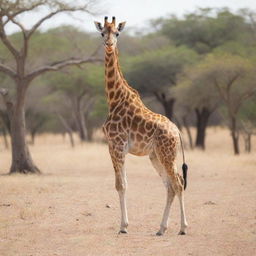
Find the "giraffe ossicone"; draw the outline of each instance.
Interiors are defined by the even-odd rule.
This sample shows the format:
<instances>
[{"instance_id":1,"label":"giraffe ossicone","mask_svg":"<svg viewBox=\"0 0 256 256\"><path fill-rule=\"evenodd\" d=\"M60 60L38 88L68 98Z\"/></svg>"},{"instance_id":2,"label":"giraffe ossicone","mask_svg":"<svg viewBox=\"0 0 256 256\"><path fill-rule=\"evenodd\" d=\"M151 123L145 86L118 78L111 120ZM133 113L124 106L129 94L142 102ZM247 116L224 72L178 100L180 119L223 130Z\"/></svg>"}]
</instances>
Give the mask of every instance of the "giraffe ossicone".
<instances>
[{"instance_id":1,"label":"giraffe ossicone","mask_svg":"<svg viewBox=\"0 0 256 256\"><path fill-rule=\"evenodd\" d=\"M124 168L125 156L129 153L139 156L149 155L152 164L161 177L166 188L167 192L167 199L159 232L158 230L157 235L163 235L167 228L170 208L175 195L179 197L181 216L181 226L179 234L185 234L187 227L184 205L184 186L186 183L182 177L186 178L186 174L187 166L183 163L183 177L177 172L176 161L178 146L182 142L179 130L167 117L153 112L144 105L137 91L129 86L122 73L120 68L118 56L118 51L116 46L119 33L124 29L125 22L121 22L116 27L116 19L112 16L112 21L108 23L108 17L105 17L103 27L100 22L95 22L96 29L100 32L104 40L105 52L105 89L107 97L109 113L107 118L103 126L104 133L108 142L110 155L112 160L115 173L115 185L119 195L121 212L121 218L120 233L127 233L128 221L126 202L126 192L127 186L126 173ZM182 144L183 160L185 163L184 156L183 147Z\"/></svg>"}]
</instances>

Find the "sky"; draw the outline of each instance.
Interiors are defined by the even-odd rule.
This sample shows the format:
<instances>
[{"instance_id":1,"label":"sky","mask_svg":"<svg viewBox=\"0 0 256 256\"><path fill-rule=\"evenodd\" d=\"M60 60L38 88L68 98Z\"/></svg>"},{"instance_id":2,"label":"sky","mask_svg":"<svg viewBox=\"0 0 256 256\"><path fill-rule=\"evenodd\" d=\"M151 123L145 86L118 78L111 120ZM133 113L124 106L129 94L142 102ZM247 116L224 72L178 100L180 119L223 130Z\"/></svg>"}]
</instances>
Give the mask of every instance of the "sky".
<instances>
[{"instance_id":1,"label":"sky","mask_svg":"<svg viewBox=\"0 0 256 256\"><path fill-rule=\"evenodd\" d=\"M174 14L181 16L186 13L194 11L198 7L214 7L218 8L223 7L229 7L233 12L241 8L248 8L256 11L256 0L104 0L99 3L98 10L102 13L93 17L83 13L77 13L72 16L63 15L61 14L46 22L42 27L43 31L53 27L69 24L73 25L83 30L92 31L96 31L93 22L95 20L103 22L103 17L106 15L110 17L112 16L116 16L117 22L126 21L127 23L126 27L134 28L137 30L146 26L148 20L169 15L170 14ZM38 12L30 15L26 14L22 15L20 19L25 25L28 28L44 14L44 11L38 11ZM15 32L17 28L14 26L7 26L7 32L10 33ZM76 2L83 2L83 0L76 0ZM71 1L75 3L75 0Z\"/></svg>"}]
</instances>

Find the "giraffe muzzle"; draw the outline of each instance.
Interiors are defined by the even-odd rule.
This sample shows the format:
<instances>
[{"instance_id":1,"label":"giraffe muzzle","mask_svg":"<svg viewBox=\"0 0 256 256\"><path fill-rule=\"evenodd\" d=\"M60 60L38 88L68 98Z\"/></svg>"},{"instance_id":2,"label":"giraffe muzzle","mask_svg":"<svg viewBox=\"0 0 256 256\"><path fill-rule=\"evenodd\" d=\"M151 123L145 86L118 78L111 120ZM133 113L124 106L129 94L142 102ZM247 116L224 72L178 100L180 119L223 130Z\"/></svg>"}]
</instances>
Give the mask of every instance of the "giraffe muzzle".
<instances>
[{"instance_id":1,"label":"giraffe muzzle","mask_svg":"<svg viewBox=\"0 0 256 256\"><path fill-rule=\"evenodd\" d=\"M105 42L105 46L106 46L110 47L114 45L114 43L112 42Z\"/></svg>"}]
</instances>

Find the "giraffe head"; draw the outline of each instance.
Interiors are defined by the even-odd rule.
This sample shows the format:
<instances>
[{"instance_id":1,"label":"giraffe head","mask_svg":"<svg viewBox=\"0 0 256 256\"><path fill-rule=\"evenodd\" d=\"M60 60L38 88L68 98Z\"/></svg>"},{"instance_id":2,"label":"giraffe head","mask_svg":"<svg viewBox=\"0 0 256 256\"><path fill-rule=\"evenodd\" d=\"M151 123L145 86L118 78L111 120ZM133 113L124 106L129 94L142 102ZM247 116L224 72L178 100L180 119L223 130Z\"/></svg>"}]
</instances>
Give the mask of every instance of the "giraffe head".
<instances>
[{"instance_id":1,"label":"giraffe head","mask_svg":"<svg viewBox=\"0 0 256 256\"><path fill-rule=\"evenodd\" d=\"M106 47L108 51L112 51L115 49L117 41L117 37L118 37L120 32L122 31L124 27L126 22L121 22L116 28L116 21L115 17L112 17L112 23L108 22L108 17L105 17L104 22L104 26L102 26L100 22L94 22L97 30L99 31L104 39L104 43L105 49Z\"/></svg>"}]
</instances>

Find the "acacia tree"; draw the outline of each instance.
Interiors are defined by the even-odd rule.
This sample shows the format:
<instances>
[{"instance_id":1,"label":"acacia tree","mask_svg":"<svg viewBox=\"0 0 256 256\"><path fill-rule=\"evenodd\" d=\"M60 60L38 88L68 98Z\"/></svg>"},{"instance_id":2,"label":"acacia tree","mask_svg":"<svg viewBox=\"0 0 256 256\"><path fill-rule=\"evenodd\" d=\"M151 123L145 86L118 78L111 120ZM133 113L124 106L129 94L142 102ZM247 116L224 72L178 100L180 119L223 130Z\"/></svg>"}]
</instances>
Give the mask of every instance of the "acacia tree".
<instances>
[{"instance_id":1,"label":"acacia tree","mask_svg":"<svg viewBox=\"0 0 256 256\"><path fill-rule=\"evenodd\" d=\"M184 108L188 113L194 112L196 117L196 133L195 146L205 150L205 144L206 130L208 125L209 119L213 112L216 110L220 103L220 98L216 89L213 84L209 83L202 75L202 70L204 70L205 63L201 62L195 66L187 68L182 79L179 84L175 89L174 92L178 101L178 104ZM186 117L186 115L183 116Z\"/></svg>"},{"instance_id":2,"label":"acacia tree","mask_svg":"<svg viewBox=\"0 0 256 256\"><path fill-rule=\"evenodd\" d=\"M239 56L235 56L222 54L216 56L210 55L204 60L204 64L202 68L198 71L198 78L205 81L207 84L215 86L216 90L218 91L219 95L223 102L226 107L227 116L232 139L233 143L234 153L239 155L239 112L245 101L252 97L256 93L255 84L255 71L253 63L248 59Z\"/></svg>"},{"instance_id":3,"label":"acacia tree","mask_svg":"<svg viewBox=\"0 0 256 256\"><path fill-rule=\"evenodd\" d=\"M78 133L81 142L87 141L91 140L91 136L89 122L89 114L92 110L93 105L95 104L96 98L99 94L103 94L104 89L102 85L104 79L102 69L96 66L87 65L85 69L71 69L64 73L52 74L46 78L46 82L52 90L52 91L60 95L61 99L65 101L65 106L63 106L65 112L69 112L68 118L64 121L65 117L59 110L58 112L58 116L61 122L67 131L70 131L72 126L69 122L73 122L75 125L75 129Z\"/></svg>"},{"instance_id":4,"label":"acacia tree","mask_svg":"<svg viewBox=\"0 0 256 256\"><path fill-rule=\"evenodd\" d=\"M173 15L167 19L162 19L154 21L158 25L160 32L169 38L178 46L185 45L195 50L200 54L205 54L210 52L215 48L222 45L227 42L236 41L248 46L255 40L255 13L246 11L238 13L232 13L228 8L199 8L195 11L187 14L180 18ZM254 30L252 34L252 29Z\"/></svg>"},{"instance_id":5,"label":"acacia tree","mask_svg":"<svg viewBox=\"0 0 256 256\"><path fill-rule=\"evenodd\" d=\"M25 104L28 87L35 78L49 71L56 71L68 66L81 64L91 62L98 61L98 58L93 54L88 57L80 57L76 58L72 57L47 63L38 67L31 67L29 64L29 52L31 39L40 26L46 21L52 18L56 15L60 13L80 11L90 13L91 10L90 1L87 1L83 6L79 6L72 4L64 4L63 2L55 0L33 0L35 1L25 0L22 1L18 0L14 1L4 0L0 0L0 40L8 52L7 59L1 59L0 66L0 71L4 73L14 81L15 85L15 96L12 98L8 97L8 91L2 88L0 92L4 98L8 113L11 125L12 162L10 170L10 173L39 173L40 171L33 161L25 138L26 129L25 122ZM47 8L49 13L42 17L34 24L30 28L26 28L19 20L19 16L25 13L36 10L43 7ZM20 31L22 36L21 42L21 46L17 46L6 32L6 27L11 23L16 25ZM8 57L12 59L14 64L8 64Z\"/></svg>"}]
</instances>

